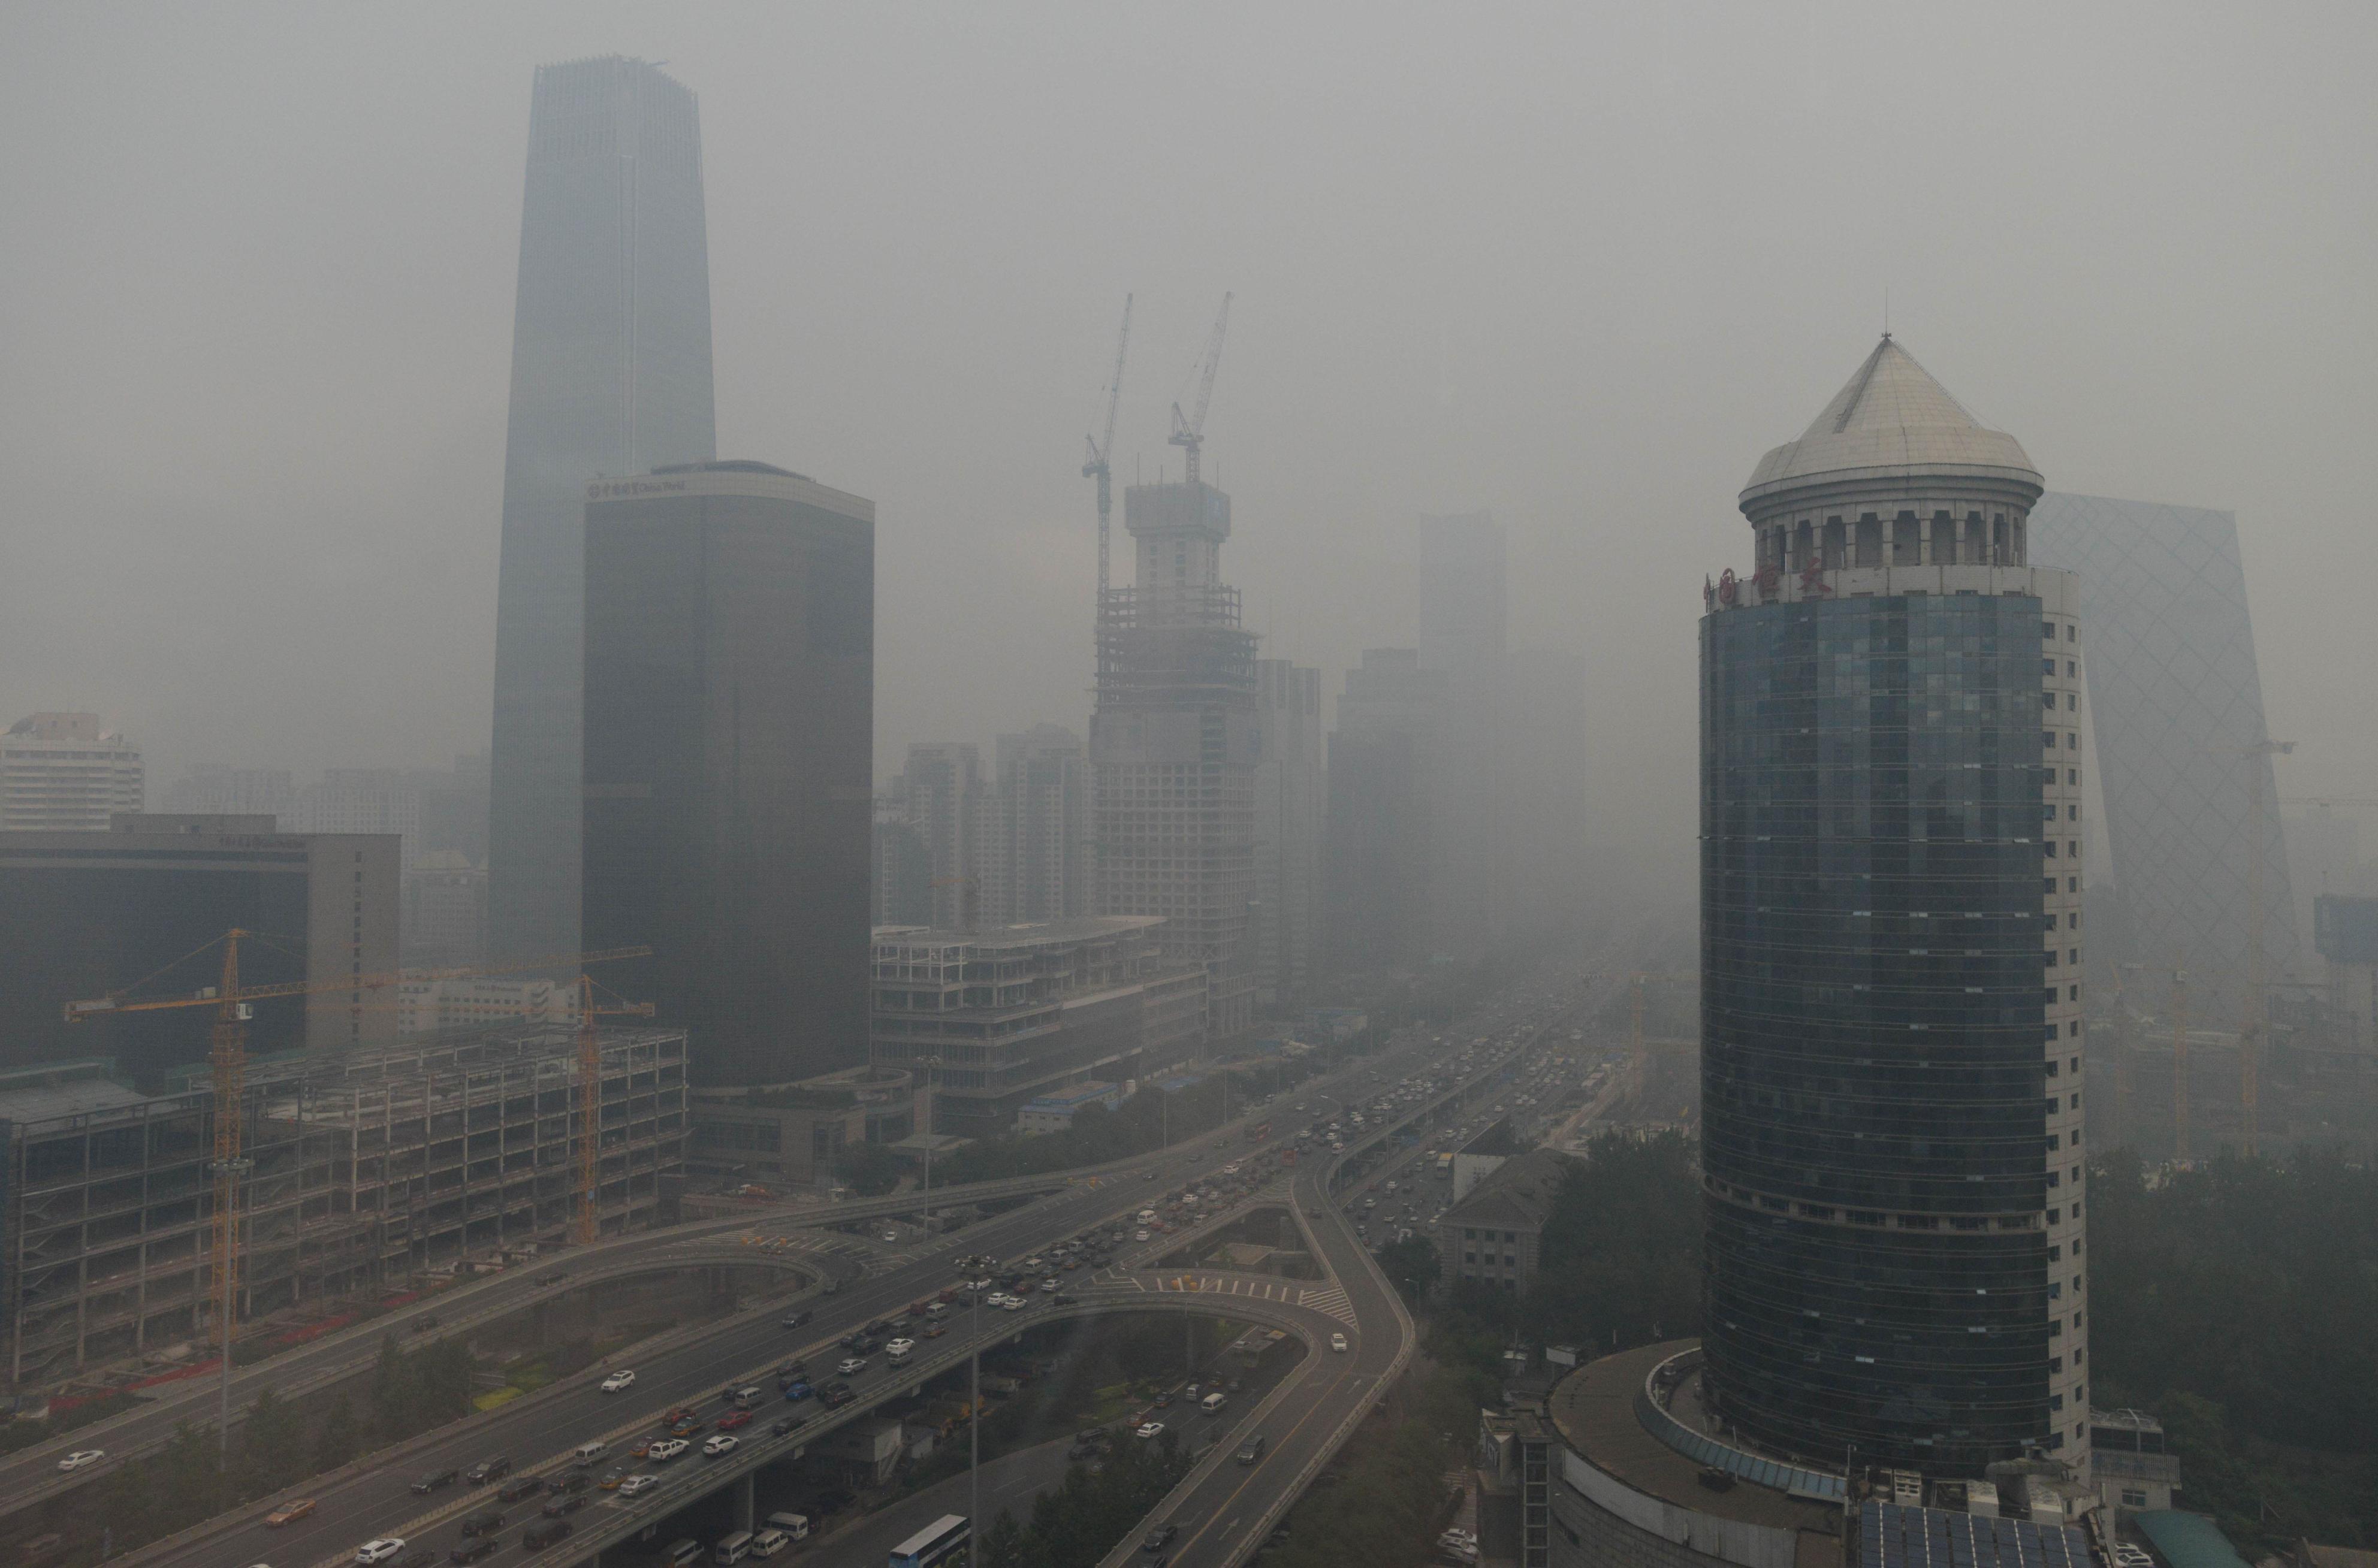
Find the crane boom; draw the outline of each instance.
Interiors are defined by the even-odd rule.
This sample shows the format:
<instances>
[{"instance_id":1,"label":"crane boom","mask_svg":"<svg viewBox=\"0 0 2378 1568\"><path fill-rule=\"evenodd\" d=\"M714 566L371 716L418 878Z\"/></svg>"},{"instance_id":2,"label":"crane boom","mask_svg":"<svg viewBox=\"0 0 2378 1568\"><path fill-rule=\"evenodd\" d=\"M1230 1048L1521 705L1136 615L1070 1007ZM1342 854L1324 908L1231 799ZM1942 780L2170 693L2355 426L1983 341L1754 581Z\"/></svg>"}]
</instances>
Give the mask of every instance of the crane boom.
<instances>
[{"instance_id":1,"label":"crane boom","mask_svg":"<svg viewBox=\"0 0 2378 1568\"><path fill-rule=\"evenodd\" d=\"M1110 522L1111 508L1111 455L1118 409L1121 380L1125 362L1134 297L1127 293L1113 372L1109 386L1103 440L1086 437L1088 454L1081 474L1097 480L1099 604L1103 606L1110 583Z\"/></svg>"},{"instance_id":2,"label":"crane boom","mask_svg":"<svg viewBox=\"0 0 2378 1568\"><path fill-rule=\"evenodd\" d=\"M227 999L251 1004L256 1000L364 989L378 989L408 981L470 977L601 963L652 955L649 946L631 946L581 953L545 955L506 964L411 969L309 982L286 982L240 987L236 999L228 999L216 987L166 997L133 998L130 987L97 999L66 1001L64 1011L66 1022L80 1022L94 1015L217 1005ZM245 930L229 933L227 940L254 935Z\"/></svg>"},{"instance_id":3,"label":"crane boom","mask_svg":"<svg viewBox=\"0 0 2378 1568\"><path fill-rule=\"evenodd\" d=\"M1172 429L1168 443L1183 447L1185 452L1185 480L1193 485L1200 482L1199 469L1203 430L1226 331L1232 294L1227 291L1206 353L1194 415L1185 417L1177 401L1171 408Z\"/></svg>"}]
</instances>

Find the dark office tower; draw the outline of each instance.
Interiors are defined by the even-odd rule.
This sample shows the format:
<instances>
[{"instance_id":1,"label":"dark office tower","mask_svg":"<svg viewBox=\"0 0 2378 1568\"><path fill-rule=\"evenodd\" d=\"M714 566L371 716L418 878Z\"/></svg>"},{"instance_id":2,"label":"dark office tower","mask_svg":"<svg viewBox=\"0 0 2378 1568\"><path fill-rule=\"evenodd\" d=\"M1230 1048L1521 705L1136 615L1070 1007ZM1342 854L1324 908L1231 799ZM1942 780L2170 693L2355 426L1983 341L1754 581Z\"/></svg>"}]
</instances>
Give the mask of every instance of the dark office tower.
<instances>
[{"instance_id":1,"label":"dark office tower","mask_svg":"<svg viewBox=\"0 0 2378 1568\"><path fill-rule=\"evenodd\" d=\"M1094 774L1096 893L1101 916L1161 916L1158 937L1171 960L1204 966L1208 977L1207 1035L1225 1039L1252 1026L1255 983L1249 937L1255 877L1255 775L1259 733L1255 636L1241 626L1239 593L1219 580L1219 555L1232 524L1229 496L1192 479L1183 483L1131 486L1125 494L1125 521L1135 547L1135 586L1110 591L1099 615L1096 700L1089 746Z\"/></svg>"},{"instance_id":2,"label":"dark office tower","mask_svg":"<svg viewBox=\"0 0 2378 1568\"><path fill-rule=\"evenodd\" d=\"M589 487L586 503L584 933L590 948L649 943L653 957L606 965L600 978L631 999L655 1002L662 1023L687 1027L691 1080L698 1088L781 1084L865 1061L869 983L873 565L873 503L763 463L730 461L679 465Z\"/></svg>"},{"instance_id":3,"label":"dark office tower","mask_svg":"<svg viewBox=\"0 0 2378 1568\"><path fill-rule=\"evenodd\" d=\"M1327 746L1324 928L1331 969L1341 975L1419 968L1434 956L1432 901L1448 686L1445 672L1423 668L1413 649L1364 650L1358 668L1349 671Z\"/></svg>"},{"instance_id":4,"label":"dark office tower","mask_svg":"<svg viewBox=\"0 0 2378 1568\"><path fill-rule=\"evenodd\" d=\"M695 95L645 62L607 56L539 67L534 83L517 293L498 592L489 832L489 943L495 954L517 957L574 952L579 945L583 567L583 509L589 482L715 456L711 329L701 155Z\"/></svg>"},{"instance_id":5,"label":"dark office tower","mask_svg":"<svg viewBox=\"0 0 2378 1568\"><path fill-rule=\"evenodd\" d=\"M1710 585L1701 628L1703 1077L1707 1386L1723 1418L1753 1441L1811 1462L1897 1465L1959 1478L2034 1451L2087 1471L2079 1025L2081 733L2077 584L2070 573L2026 566L2026 520L2043 482L2014 438L1982 426L1888 336L1801 437L1767 454L1739 498L1757 537L1755 572Z\"/></svg>"}]
</instances>

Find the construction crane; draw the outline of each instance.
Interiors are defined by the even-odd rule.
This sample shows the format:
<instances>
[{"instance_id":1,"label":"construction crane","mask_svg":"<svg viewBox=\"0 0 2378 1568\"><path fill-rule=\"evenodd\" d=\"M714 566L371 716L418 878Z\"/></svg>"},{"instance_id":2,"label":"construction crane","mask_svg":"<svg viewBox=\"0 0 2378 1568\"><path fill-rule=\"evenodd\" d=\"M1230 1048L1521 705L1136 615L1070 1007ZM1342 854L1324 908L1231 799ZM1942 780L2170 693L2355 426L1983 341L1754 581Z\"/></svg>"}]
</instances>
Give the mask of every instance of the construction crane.
<instances>
[{"instance_id":1,"label":"construction crane","mask_svg":"<svg viewBox=\"0 0 2378 1568\"><path fill-rule=\"evenodd\" d=\"M1205 421L1226 331L1231 295L1227 291L1206 353L1194 415L1185 417L1177 400L1171 406L1171 431L1168 443L1184 448L1186 482L1193 486L1200 483L1200 456Z\"/></svg>"},{"instance_id":2,"label":"construction crane","mask_svg":"<svg viewBox=\"0 0 2378 1568\"><path fill-rule=\"evenodd\" d=\"M587 964L650 955L650 947L631 946L580 954L550 955L501 965L385 972L318 981L244 985L240 977L240 944L258 934L234 928L219 939L223 950L219 985L186 993L149 998L137 994L156 974L98 999L67 1001L63 1014L69 1024L109 1014L205 1007L217 1010L210 1034L210 1059L214 1106L214 1198L211 1252L225 1379L231 1363L241 1253L234 1217L238 1178L244 1171L244 1097L247 1032L257 1000L387 988L406 981L462 977ZM591 1024L582 1018L579 1063L581 1107L590 1106L599 1058L591 1049ZM582 1229L593 1206L589 1163L581 1150ZM173 969L216 944L210 942L164 968ZM588 1146L600 1130L590 1114Z\"/></svg>"},{"instance_id":3,"label":"construction crane","mask_svg":"<svg viewBox=\"0 0 2378 1568\"><path fill-rule=\"evenodd\" d=\"M599 1092L601 1059L595 1021L598 1015L652 1017L655 1011L655 1004L620 1001L608 1007L596 1004L593 978L582 973L579 978L580 1000L577 1036L576 1088L582 1131L576 1155L579 1202L571 1236L580 1244L593 1243L598 1237L599 1145L601 1133Z\"/></svg>"},{"instance_id":4,"label":"construction crane","mask_svg":"<svg viewBox=\"0 0 2378 1568\"><path fill-rule=\"evenodd\" d=\"M1121 380L1125 362L1134 297L1127 293L1113 373L1109 383L1103 438L1086 436L1087 460L1081 471L1084 477L1095 478L1098 516L1098 592L1101 615L1110 585L1110 542L1111 505L1111 456L1118 409Z\"/></svg>"}]
</instances>

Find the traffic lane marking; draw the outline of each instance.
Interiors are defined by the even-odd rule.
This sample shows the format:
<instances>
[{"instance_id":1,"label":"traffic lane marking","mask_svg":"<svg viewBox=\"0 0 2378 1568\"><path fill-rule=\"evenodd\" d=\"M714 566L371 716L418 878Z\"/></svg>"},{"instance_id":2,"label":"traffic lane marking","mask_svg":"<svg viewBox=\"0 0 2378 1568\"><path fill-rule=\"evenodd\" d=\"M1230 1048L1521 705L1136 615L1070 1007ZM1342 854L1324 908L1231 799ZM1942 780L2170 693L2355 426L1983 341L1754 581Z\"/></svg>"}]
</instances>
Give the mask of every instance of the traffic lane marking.
<instances>
[{"instance_id":1,"label":"traffic lane marking","mask_svg":"<svg viewBox=\"0 0 2378 1568\"><path fill-rule=\"evenodd\" d=\"M1284 1454L1289 1445L1322 1408L1330 1396L1343 1391L1351 1379L1340 1376L1329 1388L1321 1391L1306 1404L1305 1411L1277 1444L1267 1444L1269 1459ZM1224 1509L1235 1503L1246 1488L1264 1477L1266 1464L1249 1466L1250 1473L1219 1505L1208 1513L1207 1522L1189 1537L1177 1555L1183 1559L1215 1526L1215 1521Z\"/></svg>"}]
</instances>

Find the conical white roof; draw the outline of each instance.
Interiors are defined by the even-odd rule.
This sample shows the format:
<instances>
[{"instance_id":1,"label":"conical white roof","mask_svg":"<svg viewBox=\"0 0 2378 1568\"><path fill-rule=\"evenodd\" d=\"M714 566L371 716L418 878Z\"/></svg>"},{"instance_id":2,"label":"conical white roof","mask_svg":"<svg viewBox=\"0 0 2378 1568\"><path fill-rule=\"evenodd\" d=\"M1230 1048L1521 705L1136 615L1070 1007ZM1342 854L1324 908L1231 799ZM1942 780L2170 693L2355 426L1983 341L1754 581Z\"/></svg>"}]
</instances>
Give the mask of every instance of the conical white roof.
<instances>
[{"instance_id":1,"label":"conical white roof","mask_svg":"<svg viewBox=\"0 0 2378 1568\"><path fill-rule=\"evenodd\" d=\"M1984 426L1888 334L1798 439L1778 447L1764 456L1740 496L1742 506L1788 491L1867 476L1906 476L1916 473L2010 481L2043 491L2044 481L2013 437Z\"/></svg>"}]
</instances>

